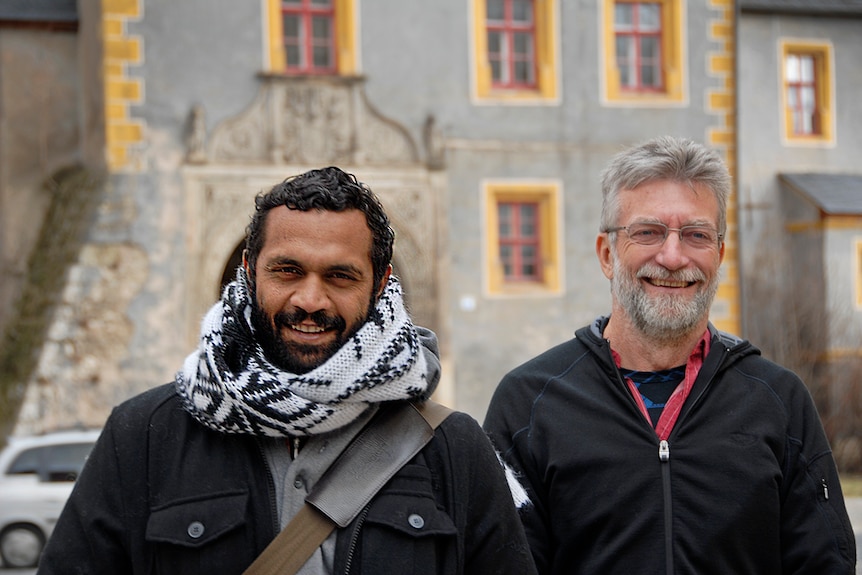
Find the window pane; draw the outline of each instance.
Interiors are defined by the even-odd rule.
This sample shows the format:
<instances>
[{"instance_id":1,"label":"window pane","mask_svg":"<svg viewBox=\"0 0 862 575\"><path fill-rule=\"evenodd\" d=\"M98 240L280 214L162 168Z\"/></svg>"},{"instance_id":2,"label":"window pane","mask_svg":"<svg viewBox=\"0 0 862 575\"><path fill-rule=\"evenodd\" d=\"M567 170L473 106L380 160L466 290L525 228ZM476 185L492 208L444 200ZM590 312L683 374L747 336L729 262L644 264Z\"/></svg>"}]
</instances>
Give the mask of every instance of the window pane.
<instances>
[{"instance_id":1,"label":"window pane","mask_svg":"<svg viewBox=\"0 0 862 575\"><path fill-rule=\"evenodd\" d=\"M653 60L658 57L659 47L658 37L641 37L641 58L647 60Z\"/></svg>"},{"instance_id":2,"label":"window pane","mask_svg":"<svg viewBox=\"0 0 862 575\"><path fill-rule=\"evenodd\" d=\"M536 210L534 205L529 204L521 205L520 216L520 233L522 237L531 238L535 236L535 216Z\"/></svg>"},{"instance_id":3,"label":"window pane","mask_svg":"<svg viewBox=\"0 0 862 575\"><path fill-rule=\"evenodd\" d=\"M511 223L512 215L512 208L510 204L499 204L498 206L499 236L505 238L512 236L512 227Z\"/></svg>"},{"instance_id":4,"label":"window pane","mask_svg":"<svg viewBox=\"0 0 862 575\"><path fill-rule=\"evenodd\" d=\"M621 86L627 87L634 86L636 78L633 69L633 58L631 53L634 44L631 38L627 37L617 37L616 42L617 65L619 70Z\"/></svg>"},{"instance_id":5,"label":"window pane","mask_svg":"<svg viewBox=\"0 0 862 575\"><path fill-rule=\"evenodd\" d=\"M498 32L492 31L488 31L488 49L489 53L500 54L501 50L502 40L502 34Z\"/></svg>"},{"instance_id":6,"label":"window pane","mask_svg":"<svg viewBox=\"0 0 862 575\"><path fill-rule=\"evenodd\" d=\"M300 50L298 46L292 45L288 45L286 48L286 60L287 66L292 67L298 67L301 65L301 61Z\"/></svg>"},{"instance_id":7,"label":"window pane","mask_svg":"<svg viewBox=\"0 0 862 575\"><path fill-rule=\"evenodd\" d=\"M312 5L314 5L317 7L329 7L331 4L330 0L311 0Z\"/></svg>"},{"instance_id":8,"label":"window pane","mask_svg":"<svg viewBox=\"0 0 862 575\"><path fill-rule=\"evenodd\" d=\"M814 80L814 62L812 57L808 56L804 56L799 58L800 70L800 77L801 81L808 83L812 83Z\"/></svg>"},{"instance_id":9,"label":"window pane","mask_svg":"<svg viewBox=\"0 0 862 575\"><path fill-rule=\"evenodd\" d=\"M285 38L298 39L300 35L301 31L300 21L298 17L294 15L284 15L283 22L283 33Z\"/></svg>"},{"instance_id":10,"label":"window pane","mask_svg":"<svg viewBox=\"0 0 862 575\"><path fill-rule=\"evenodd\" d=\"M532 51L532 35L523 33L514 33L514 55L529 55Z\"/></svg>"},{"instance_id":11,"label":"window pane","mask_svg":"<svg viewBox=\"0 0 862 575\"><path fill-rule=\"evenodd\" d=\"M533 68L531 64L527 62L520 61L515 63L514 68L515 81L519 83L529 84L533 82L532 73Z\"/></svg>"},{"instance_id":12,"label":"window pane","mask_svg":"<svg viewBox=\"0 0 862 575\"><path fill-rule=\"evenodd\" d=\"M793 55L788 55L785 64L785 74L788 82L798 82L800 78L799 69L799 60L797 56Z\"/></svg>"},{"instance_id":13,"label":"window pane","mask_svg":"<svg viewBox=\"0 0 862 575\"><path fill-rule=\"evenodd\" d=\"M513 0L512 13L512 20L519 23L530 23L533 19L533 13L532 0Z\"/></svg>"},{"instance_id":14,"label":"window pane","mask_svg":"<svg viewBox=\"0 0 862 575\"><path fill-rule=\"evenodd\" d=\"M504 276L508 277L512 276L513 272L512 259L512 251L511 246L505 245L500 245L500 259L503 266L503 270Z\"/></svg>"},{"instance_id":15,"label":"window pane","mask_svg":"<svg viewBox=\"0 0 862 575\"><path fill-rule=\"evenodd\" d=\"M486 6L487 16L488 20L500 21L504 20L505 15L504 4L504 0L487 0Z\"/></svg>"},{"instance_id":16,"label":"window pane","mask_svg":"<svg viewBox=\"0 0 862 575\"><path fill-rule=\"evenodd\" d=\"M614 21L616 30L631 30L633 22L633 5L626 3L617 3L615 6Z\"/></svg>"},{"instance_id":17,"label":"window pane","mask_svg":"<svg viewBox=\"0 0 862 575\"><path fill-rule=\"evenodd\" d=\"M327 39L331 38L331 19L324 17L314 17L312 20L312 37L316 39Z\"/></svg>"},{"instance_id":18,"label":"window pane","mask_svg":"<svg viewBox=\"0 0 862 575\"><path fill-rule=\"evenodd\" d=\"M536 255L534 246L524 245L521 250L522 274L524 276L531 277L536 275L536 262L535 264Z\"/></svg>"},{"instance_id":19,"label":"window pane","mask_svg":"<svg viewBox=\"0 0 862 575\"><path fill-rule=\"evenodd\" d=\"M330 55L330 49L326 46L315 46L313 49L313 66L316 68L327 68L331 66Z\"/></svg>"},{"instance_id":20,"label":"window pane","mask_svg":"<svg viewBox=\"0 0 862 575\"><path fill-rule=\"evenodd\" d=\"M787 91L787 95L788 107L792 109L798 109L799 103L797 96L797 90L793 87L789 87Z\"/></svg>"},{"instance_id":21,"label":"window pane","mask_svg":"<svg viewBox=\"0 0 862 575\"><path fill-rule=\"evenodd\" d=\"M639 4L639 9L638 13L639 19L639 29L643 31L651 30L652 31L660 29L660 9L658 4Z\"/></svg>"}]
</instances>

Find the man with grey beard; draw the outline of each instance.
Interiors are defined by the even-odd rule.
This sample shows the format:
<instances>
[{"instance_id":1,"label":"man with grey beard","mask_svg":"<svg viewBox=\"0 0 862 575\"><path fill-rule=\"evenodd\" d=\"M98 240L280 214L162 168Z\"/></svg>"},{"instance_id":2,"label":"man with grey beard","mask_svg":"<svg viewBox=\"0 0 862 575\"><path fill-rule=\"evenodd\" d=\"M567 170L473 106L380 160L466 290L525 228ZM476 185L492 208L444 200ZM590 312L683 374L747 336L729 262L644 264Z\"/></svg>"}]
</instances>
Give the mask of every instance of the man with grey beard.
<instances>
[{"instance_id":1,"label":"man with grey beard","mask_svg":"<svg viewBox=\"0 0 862 575\"><path fill-rule=\"evenodd\" d=\"M539 574L629 575L634 574L760 575L767 574L853 574L855 562L855 542L827 438L812 400L803 382L792 372L764 358L752 343L719 331L709 322L709 311L719 284L719 268L725 254L726 210L732 180L719 154L687 139L662 136L615 155L602 175L603 204L595 251L612 293L611 313L578 330L574 339L556 346L506 374L492 399L484 426L506 462L518 472L533 505L521 515Z\"/></svg>"}]
</instances>

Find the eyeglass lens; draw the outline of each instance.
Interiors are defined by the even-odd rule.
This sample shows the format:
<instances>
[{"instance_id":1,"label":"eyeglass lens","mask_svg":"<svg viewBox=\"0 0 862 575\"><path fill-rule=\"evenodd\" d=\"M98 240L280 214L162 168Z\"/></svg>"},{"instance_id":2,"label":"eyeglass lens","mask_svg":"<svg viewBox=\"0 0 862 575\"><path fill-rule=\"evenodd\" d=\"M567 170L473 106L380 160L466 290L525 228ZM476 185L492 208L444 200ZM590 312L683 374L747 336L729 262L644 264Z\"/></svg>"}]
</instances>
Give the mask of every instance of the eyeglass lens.
<instances>
[{"instance_id":1,"label":"eyeglass lens","mask_svg":"<svg viewBox=\"0 0 862 575\"><path fill-rule=\"evenodd\" d=\"M684 226L678 230L659 223L644 223L642 224L633 224L625 228L630 239L636 243L643 245L659 245L664 243L669 232L673 231L678 233L681 241L685 244L697 248L713 247L717 242L717 234L713 229L703 226Z\"/></svg>"}]
</instances>

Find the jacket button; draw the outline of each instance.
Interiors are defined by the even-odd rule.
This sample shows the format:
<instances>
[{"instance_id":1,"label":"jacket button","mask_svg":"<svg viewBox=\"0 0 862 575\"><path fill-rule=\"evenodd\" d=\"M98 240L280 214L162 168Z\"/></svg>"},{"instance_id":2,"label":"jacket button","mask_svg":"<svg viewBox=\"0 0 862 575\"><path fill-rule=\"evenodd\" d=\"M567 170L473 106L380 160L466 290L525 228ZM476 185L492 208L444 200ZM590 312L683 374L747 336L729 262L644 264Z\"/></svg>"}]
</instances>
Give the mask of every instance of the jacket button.
<instances>
[{"instance_id":1,"label":"jacket button","mask_svg":"<svg viewBox=\"0 0 862 575\"><path fill-rule=\"evenodd\" d=\"M187 532L190 537L194 539L200 538L203 534L205 530L204 525L199 521L195 521L190 523L187 529Z\"/></svg>"},{"instance_id":2,"label":"jacket button","mask_svg":"<svg viewBox=\"0 0 862 575\"><path fill-rule=\"evenodd\" d=\"M424 519L420 515L416 514L411 514L408 518L409 525L416 529L420 529L424 527Z\"/></svg>"},{"instance_id":3,"label":"jacket button","mask_svg":"<svg viewBox=\"0 0 862 575\"><path fill-rule=\"evenodd\" d=\"M294 484L293 484L296 489L301 489L305 486L304 485L301 479L297 478L296 480L295 478Z\"/></svg>"}]
</instances>

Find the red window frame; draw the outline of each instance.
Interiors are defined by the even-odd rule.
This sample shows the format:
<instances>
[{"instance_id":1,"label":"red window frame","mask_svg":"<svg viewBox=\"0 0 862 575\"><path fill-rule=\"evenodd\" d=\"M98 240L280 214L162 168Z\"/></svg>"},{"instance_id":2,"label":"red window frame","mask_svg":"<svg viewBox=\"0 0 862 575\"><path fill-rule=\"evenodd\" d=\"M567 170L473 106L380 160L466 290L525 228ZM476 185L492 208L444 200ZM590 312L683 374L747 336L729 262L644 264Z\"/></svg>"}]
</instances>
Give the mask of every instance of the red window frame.
<instances>
[{"instance_id":1,"label":"red window frame","mask_svg":"<svg viewBox=\"0 0 862 575\"><path fill-rule=\"evenodd\" d=\"M535 202L500 202L497 207L498 225L498 251L503 271L503 277L506 282L542 281L542 271L540 245L540 229L539 204Z\"/></svg>"},{"instance_id":2,"label":"red window frame","mask_svg":"<svg viewBox=\"0 0 862 575\"><path fill-rule=\"evenodd\" d=\"M792 134L803 136L813 136L822 135L821 119L819 114L817 56L813 54L801 53L787 53L785 64L785 75L787 104L792 121Z\"/></svg>"},{"instance_id":3,"label":"red window frame","mask_svg":"<svg viewBox=\"0 0 862 575\"><path fill-rule=\"evenodd\" d=\"M534 0L486 0L486 22L487 54L492 76L491 83L493 87L510 89L515 88L535 89L537 85L536 40L536 16ZM525 18L516 19L516 8L520 8ZM492 11L498 12L502 8L501 18L492 15ZM494 41L495 36L499 38L499 42Z\"/></svg>"},{"instance_id":4,"label":"red window frame","mask_svg":"<svg viewBox=\"0 0 862 575\"><path fill-rule=\"evenodd\" d=\"M615 6L614 25L616 62L620 75L620 90L630 92L664 92L665 84L662 48L663 44L663 19L661 3L645 2L617 2ZM642 23L641 9L645 6L654 7L658 10L655 27ZM619 8L631 8L631 24L621 23L617 17ZM655 53L647 56L644 49L648 42L654 42ZM654 79L653 83L644 83L645 71L650 71ZM621 53L623 44L631 48L631 53Z\"/></svg>"},{"instance_id":5,"label":"red window frame","mask_svg":"<svg viewBox=\"0 0 862 575\"><path fill-rule=\"evenodd\" d=\"M286 71L290 73L317 74L334 74L337 70L337 61L335 20L336 16L334 4L336 0L283 0L281 4L283 23L283 41L285 49ZM314 37L314 25L321 22L328 23L329 37ZM315 64L315 53L325 49L328 55L326 64ZM298 22L298 35L289 35L288 18L295 18ZM291 51L296 51L298 62L294 63Z\"/></svg>"}]
</instances>

